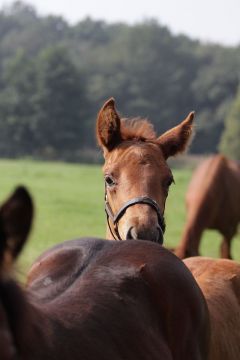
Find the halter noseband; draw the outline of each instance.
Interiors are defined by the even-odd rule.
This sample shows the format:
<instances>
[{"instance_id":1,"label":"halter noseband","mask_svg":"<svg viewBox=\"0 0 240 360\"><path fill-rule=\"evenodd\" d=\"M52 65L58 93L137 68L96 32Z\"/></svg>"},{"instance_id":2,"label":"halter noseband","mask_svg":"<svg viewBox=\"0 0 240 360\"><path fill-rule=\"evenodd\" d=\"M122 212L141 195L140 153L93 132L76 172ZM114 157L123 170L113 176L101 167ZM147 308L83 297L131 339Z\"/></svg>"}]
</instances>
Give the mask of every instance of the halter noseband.
<instances>
[{"instance_id":1,"label":"halter noseband","mask_svg":"<svg viewBox=\"0 0 240 360\"><path fill-rule=\"evenodd\" d=\"M114 214L109 203L107 197L107 193L105 189L105 211L106 213L108 226L110 231L112 235L115 240L122 240L119 233L118 228L118 223L121 218L124 214L127 209L128 208L136 204L145 204L149 205L156 211L158 219L158 223L161 237L161 239L160 243L162 244L163 242L163 238L164 228L165 228L163 216L162 217L161 211L156 201L146 196L137 197L132 199L125 203L115 215ZM115 234L113 232L109 222L110 218L114 226L114 230Z\"/></svg>"}]
</instances>

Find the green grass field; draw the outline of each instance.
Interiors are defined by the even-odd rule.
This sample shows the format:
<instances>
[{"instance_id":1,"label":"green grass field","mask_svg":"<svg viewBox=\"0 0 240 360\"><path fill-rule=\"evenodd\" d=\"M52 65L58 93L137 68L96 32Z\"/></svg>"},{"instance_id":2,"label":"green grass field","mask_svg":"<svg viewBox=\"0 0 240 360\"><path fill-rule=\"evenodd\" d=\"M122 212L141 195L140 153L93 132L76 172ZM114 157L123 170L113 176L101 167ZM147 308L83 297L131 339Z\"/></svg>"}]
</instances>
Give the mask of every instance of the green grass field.
<instances>
[{"instance_id":1,"label":"green grass field","mask_svg":"<svg viewBox=\"0 0 240 360\"><path fill-rule=\"evenodd\" d=\"M34 226L28 243L20 259L19 269L26 271L35 258L52 245L64 240L87 236L105 237L105 217L103 205L104 190L102 172L99 166L27 161L10 161L0 160L1 177L0 188L0 198L2 202L17 184L22 184L27 186L34 198L35 204L35 215ZM167 228L165 238L165 246L174 246L179 242L185 219L184 195L191 175L191 170L173 170L176 183L171 188L166 207L166 220ZM205 231L200 250L203 255L217 257L221 235L216 232L212 231ZM240 260L240 238L238 234L233 243L233 252L234 258Z\"/></svg>"}]
</instances>

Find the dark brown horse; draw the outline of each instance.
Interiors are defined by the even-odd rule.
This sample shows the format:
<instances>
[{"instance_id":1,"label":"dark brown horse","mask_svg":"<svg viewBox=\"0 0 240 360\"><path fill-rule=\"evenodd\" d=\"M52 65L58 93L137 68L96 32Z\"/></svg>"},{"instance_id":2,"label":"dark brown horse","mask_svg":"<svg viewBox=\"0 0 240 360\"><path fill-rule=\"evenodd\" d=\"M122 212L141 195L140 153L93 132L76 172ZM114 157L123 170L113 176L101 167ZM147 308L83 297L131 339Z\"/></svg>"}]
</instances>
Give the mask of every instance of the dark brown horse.
<instances>
[{"instance_id":1,"label":"dark brown horse","mask_svg":"<svg viewBox=\"0 0 240 360\"><path fill-rule=\"evenodd\" d=\"M174 179L166 161L168 157L184 151L191 137L194 114L193 112L179 125L158 137L155 133L152 126L147 120L131 119L120 119L115 107L114 100L110 99L104 105L99 113L97 121L97 140L103 150L105 159L104 172L106 191L106 197L105 202L108 221L107 234L107 239L145 239L162 243L164 230L164 210L169 188Z\"/></svg>"},{"instance_id":2,"label":"dark brown horse","mask_svg":"<svg viewBox=\"0 0 240 360\"><path fill-rule=\"evenodd\" d=\"M191 256L195 256L199 254L199 246L202 234L205 229L213 229L217 230L222 234L223 238L221 245L221 257L231 259L231 254L230 247L232 238L236 234L238 224L240 221L240 168L239 164L220 155L215 155L203 161L194 173L186 195L187 219L181 240L175 253L181 258Z\"/></svg>"},{"instance_id":3,"label":"dark brown horse","mask_svg":"<svg viewBox=\"0 0 240 360\"><path fill-rule=\"evenodd\" d=\"M98 239L86 239L69 241L56 246L43 254L34 264L28 278L28 289L23 289L8 276L12 261L19 253L24 243L31 224L32 212L32 202L25 189L19 188L13 195L0 209L0 263L1 267L0 278L0 360L26 359L37 360L71 359L88 360L150 360L206 360L208 351L208 311L201 291L187 267L174 255L157 244L135 240L127 242L106 241Z\"/></svg>"},{"instance_id":4,"label":"dark brown horse","mask_svg":"<svg viewBox=\"0 0 240 360\"><path fill-rule=\"evenodd\" d=\"M109 226L107 233L108 238L125 239L140 238L158 242L162 241L162 233L160 229L164 230L162 219L169 186L173 179L166 161L168 157L184 150L190 138L192 130L193 112L178 126L157 138L150 124L143 120L121 120L115 108L113 99L110 99L99 112L97 123L97 135L99 144L103 147L105 159L104 172L106 187L106 209ZM195 257L186 260L186 264L192 272L206 298L210 314L211 326L210 360L231 360L240 359L240 264L230 261ZM211 207L211 201L207 202L202 214L204 219L211 218L218 210L219 220L223 226L233 223L232 213L227 214L228 204L234 200L237 222L239 218L240 191L239 176L239 169L237 165L220 157L215 157L208 168L209 177L215 172L214 183L224 184L230 181L236 192L231 191L229 198L224 189L225 199L219 192L221 188L211 188L209 198L214 204L218 206L210 216L208 211ZM207 171L198 180L198 186L194 193L196 197L209 184ZM221 162L221 172L215 170ZM141 203L141 198L148 199Z\"/></svg>"}]
</instances>

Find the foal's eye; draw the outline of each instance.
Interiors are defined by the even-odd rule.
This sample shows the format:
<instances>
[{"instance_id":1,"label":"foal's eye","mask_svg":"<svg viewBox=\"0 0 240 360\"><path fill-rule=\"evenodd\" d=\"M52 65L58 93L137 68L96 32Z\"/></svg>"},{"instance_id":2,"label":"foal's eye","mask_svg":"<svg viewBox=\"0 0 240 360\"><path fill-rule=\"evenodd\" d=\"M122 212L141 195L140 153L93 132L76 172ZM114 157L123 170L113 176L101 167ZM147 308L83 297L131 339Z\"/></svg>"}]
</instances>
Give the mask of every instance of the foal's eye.
<instances>
[{"instance_id":1,"label":"foal's eye","mask_svg":"<svg viewBox=\"0 0 240 360\"><path fill-rule=\"evenodd\" d=\"M108 184L106 185L110 187L115 185L115 181L114 180L111 176L107 175L105 177L105 183Z\"/></svg>"}]
</instances>

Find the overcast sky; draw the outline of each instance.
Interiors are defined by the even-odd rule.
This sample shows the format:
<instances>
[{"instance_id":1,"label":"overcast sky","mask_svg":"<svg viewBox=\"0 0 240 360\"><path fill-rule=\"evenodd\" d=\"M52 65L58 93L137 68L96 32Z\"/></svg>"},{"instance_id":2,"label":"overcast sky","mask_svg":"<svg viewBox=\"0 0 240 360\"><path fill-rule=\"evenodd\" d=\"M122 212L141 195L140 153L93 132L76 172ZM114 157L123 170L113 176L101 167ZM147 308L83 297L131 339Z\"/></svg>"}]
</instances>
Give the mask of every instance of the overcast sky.
<instances>
[{"instance_id":1,"label":"overcast sky","mask_svg":"<svg viewBox=\"0 0 240 360\"><path fill-rule=\"evenodd\" d=\"M148 18L156 18L161 24L166 25L175 33L185 33L193 38L197 38L202 40L216 42L228 45L233 45L240 44L240 0L81 0L28 0L27 2L35 6L40 14L52 14L61 15L73 24L87 16L91 16L94 19L103 19L109 22L122 21L132 23ZM0 0L0 6L12 2Z\"/></svg>"}]
</instances>

